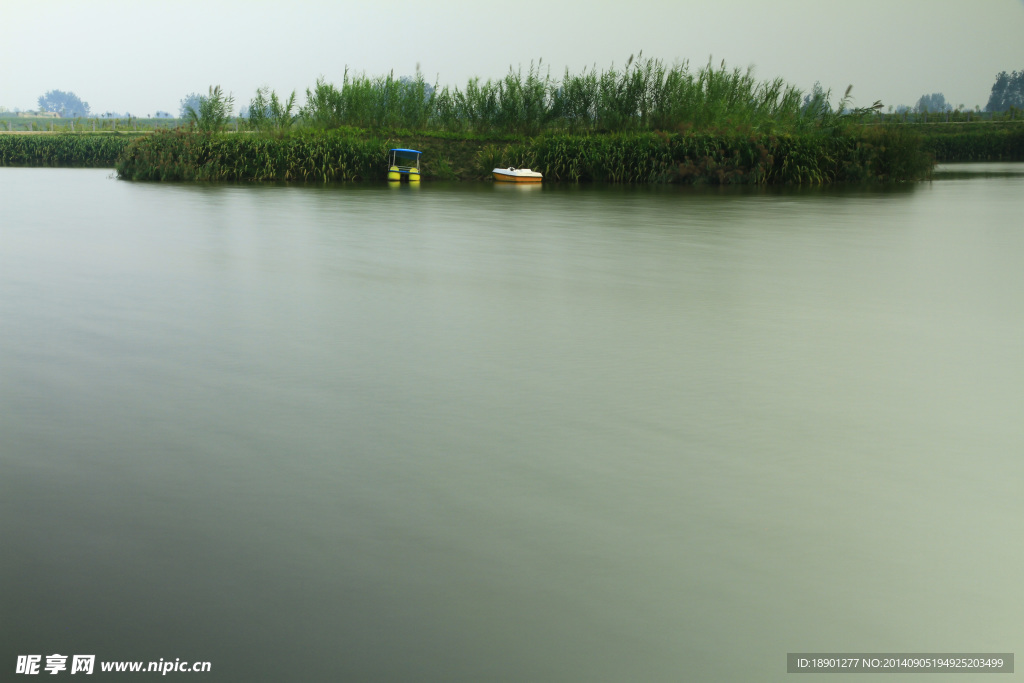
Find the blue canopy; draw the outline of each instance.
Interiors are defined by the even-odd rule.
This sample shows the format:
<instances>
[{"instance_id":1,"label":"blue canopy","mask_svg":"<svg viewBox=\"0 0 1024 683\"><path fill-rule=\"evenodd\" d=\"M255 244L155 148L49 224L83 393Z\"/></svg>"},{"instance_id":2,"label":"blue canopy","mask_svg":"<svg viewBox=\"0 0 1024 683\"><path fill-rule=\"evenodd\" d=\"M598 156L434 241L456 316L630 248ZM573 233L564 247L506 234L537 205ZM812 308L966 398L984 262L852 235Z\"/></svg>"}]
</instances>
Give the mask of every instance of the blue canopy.
<instances>
[{"instance_id":1,"label":"blue canopy","mask_svg":"<svg viewBox=\"0 0 1024 683\"><path fill-rule=\"evenodd\" d=\"M419 154L423 153L418 150L398 148L394 148L389 151L394 152L405 152L410 153Z\"/></svg>"}]
</instances>

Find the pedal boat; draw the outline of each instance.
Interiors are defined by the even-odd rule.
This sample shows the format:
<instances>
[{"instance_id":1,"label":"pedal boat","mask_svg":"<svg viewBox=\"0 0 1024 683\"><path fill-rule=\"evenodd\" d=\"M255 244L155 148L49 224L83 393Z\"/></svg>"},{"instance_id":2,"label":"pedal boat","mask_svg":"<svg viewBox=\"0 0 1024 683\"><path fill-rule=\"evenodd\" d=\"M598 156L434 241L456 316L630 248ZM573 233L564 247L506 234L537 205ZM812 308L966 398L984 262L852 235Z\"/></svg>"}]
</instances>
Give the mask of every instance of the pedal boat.
<instances>
[{"instance_id":1,"label":"pedal boat","mask_svg":"<svg viewBox=\"0 0 1024 683\"><path fill-rule=\"evenodd\" d=\"M527 168L523 168L517 169L513 167L507 168L497 168L493 169L494 181L521 183L537 183L542 182L542 174Z\"/></svg>"},{"instance_id":2,"label":"pedal boat","mask_svg":"<svg viewBox=\"0 0 1024 683\"><path fill-rule=\"evenodd\" d=\"M388 165L388 181L398 181L419 182L421 178L420 171L420 160L421 152L417 150L394 148L389 151Z\"/></svg>"}]
</instances>

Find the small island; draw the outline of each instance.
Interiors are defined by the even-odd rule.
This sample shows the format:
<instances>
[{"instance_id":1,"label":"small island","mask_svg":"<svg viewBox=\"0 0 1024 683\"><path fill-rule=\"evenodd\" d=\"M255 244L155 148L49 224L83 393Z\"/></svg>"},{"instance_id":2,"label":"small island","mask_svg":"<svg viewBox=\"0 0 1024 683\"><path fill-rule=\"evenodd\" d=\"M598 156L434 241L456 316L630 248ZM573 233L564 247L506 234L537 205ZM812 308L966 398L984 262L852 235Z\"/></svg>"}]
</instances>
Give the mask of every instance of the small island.
<instances>
[{"instance_id":1,"label":"small island","mask_svg":"<svg viewBox=\"0 0 1024 683\"><path fill-rule=\"evenodd\" d=\"M412 77L345 75L339 86L320 79L306 94L306 105L297 106L295 91L286 98L261 87L237 117L233 114L235 99L217 86L192 100L181 119L118 120L65 122L52 118L38 126L41 135L0 135L0 166L114 166L120 178L132 180L326 183L387 178L389 148L422 149L422 177L426 180L491 180L493 168L530 167L554 182L603 182L636 184L785 185L915 181L929 177L936 161L1024 160L1024 126L1016 107L987 119L968 111L883 114L881 101L860 109L851 107L851 87L833 105L831 92L817 87L807 94L779 79L759 81L751 71L710 63L694 71L686 62L670 66L659 60L630 57L623 66L553 77L539 63L510 71L500 80L471 78L464 88L431 85L419 71Z\"/></svg>"}]
</instances>

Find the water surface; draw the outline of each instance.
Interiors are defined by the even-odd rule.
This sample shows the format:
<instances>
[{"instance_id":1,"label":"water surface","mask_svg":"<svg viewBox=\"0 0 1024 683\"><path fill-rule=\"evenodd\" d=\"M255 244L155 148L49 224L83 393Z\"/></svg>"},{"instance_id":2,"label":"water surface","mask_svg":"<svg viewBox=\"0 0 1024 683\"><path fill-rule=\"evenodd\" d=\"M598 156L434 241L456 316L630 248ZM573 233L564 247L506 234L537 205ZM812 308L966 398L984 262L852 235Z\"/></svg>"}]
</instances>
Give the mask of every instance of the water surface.
<instances>
[{"instance_id":1,"label":"water surface","mask_svg":"<svg viewBox=\"0 0 1024 683\"><path fill-rule=\"evenodd\" d=\"M1022 640L1024 381L1024 237L1019 218L1024 175L1002 168L958 166L946 179L896 189L715 189L460 185L311 187L166 185L119 182L107 171L0 168L0 634L5 668L20 654L95 654L98 660L207 660L217 681L290 680L602 681L783 680L787 652L1009 652Z\"/></svg>"}]
</instances>

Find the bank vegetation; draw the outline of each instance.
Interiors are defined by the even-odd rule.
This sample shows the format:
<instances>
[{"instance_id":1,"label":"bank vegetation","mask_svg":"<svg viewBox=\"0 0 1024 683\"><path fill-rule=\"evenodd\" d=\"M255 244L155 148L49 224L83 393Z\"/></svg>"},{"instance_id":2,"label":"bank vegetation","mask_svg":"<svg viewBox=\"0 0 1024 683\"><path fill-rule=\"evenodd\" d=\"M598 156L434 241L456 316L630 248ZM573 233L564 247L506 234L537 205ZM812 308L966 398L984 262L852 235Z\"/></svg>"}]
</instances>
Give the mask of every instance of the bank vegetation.
<instances>
[{"instance_id":1,"label":"bank vegetation","mask_svg":"<svg viewBox=\"0 0 1024 683\"><path fill-rule=\"evenodd\" d=\"M900 182L926 178L936 160L1022 159L1022 123L944 124L882 123L881 103L853 108L850 88L833 105L831 93L817 88L807 95L778 79L759 81L752 72L710 63L693 71L686 62L669 66L658 60L631 57L622 67L595 68L553 79L540 62L496 80L470 79L463 89L428 83L419 71L412 77L356 75L346 70L340 85L319 79L299 107L295 91L286 96L261 87L245 108L246 118L231 117L233 97L214 86L185 119L187 126L134 137L109 135L100 142L74 142L76 136L16 136L0 135L0 164L18 165L116 165L119 177L140 180L184 180L326 182L385 178L384 158L389 146L423 149L424 177L448 179L488 178L493 167L526 166L542 171L548 180L574 182L749 184L822 184L840 182Z\"/></svg>"}]
</instances>

